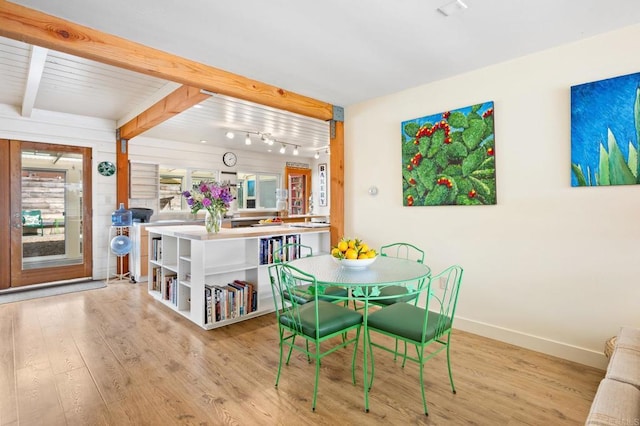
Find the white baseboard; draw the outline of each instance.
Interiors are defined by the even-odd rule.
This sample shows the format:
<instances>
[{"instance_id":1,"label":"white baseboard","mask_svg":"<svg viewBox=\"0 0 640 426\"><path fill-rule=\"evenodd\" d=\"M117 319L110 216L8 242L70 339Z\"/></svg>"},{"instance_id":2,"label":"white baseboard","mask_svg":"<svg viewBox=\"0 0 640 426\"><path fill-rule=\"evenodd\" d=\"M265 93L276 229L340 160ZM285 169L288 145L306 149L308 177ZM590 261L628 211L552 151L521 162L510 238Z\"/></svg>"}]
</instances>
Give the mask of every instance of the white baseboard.
<instances>
[{"instance_id":1,"label":"white baseboard","mask_svg":"<svg viewBox=\"0 0 640 426\"><path fill-rule=\"evenodd\" d=\"M528 349L540 352L589 366L605 370L609 362L602 352L595 351L540 337L493 325L459 317L456 317L454 328Z\"/></svg>"}]
</instances>

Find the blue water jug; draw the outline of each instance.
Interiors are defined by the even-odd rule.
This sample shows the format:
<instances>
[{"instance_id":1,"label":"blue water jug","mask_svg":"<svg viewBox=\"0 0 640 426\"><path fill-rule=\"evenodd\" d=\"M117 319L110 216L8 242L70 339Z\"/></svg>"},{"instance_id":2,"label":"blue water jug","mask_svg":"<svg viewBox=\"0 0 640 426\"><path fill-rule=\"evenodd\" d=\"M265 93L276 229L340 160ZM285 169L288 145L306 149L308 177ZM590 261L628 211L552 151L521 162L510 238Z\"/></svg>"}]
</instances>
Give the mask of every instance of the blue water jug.
<instances>
[{"instance_id":1,"label":"blue water jug","mask_svg":"<svg viewBox=\"0 0 640 426\"><path fill-rule=\"evenodd\" d=\"M112 226L132 226L132 211L125 209L124 203L120 203L120 207L112 213Z\"/></svg>"}]
</instances>

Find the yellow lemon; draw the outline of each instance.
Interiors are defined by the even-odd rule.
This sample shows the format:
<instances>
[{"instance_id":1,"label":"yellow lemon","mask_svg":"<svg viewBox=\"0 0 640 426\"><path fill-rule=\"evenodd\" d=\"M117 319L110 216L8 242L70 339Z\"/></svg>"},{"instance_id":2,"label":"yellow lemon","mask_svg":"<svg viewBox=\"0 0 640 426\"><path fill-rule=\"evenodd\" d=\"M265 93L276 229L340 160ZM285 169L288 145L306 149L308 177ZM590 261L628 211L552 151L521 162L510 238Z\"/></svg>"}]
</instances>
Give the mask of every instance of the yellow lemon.
<instances>
[{"instance_id":1,"label":"yellow lemon","mask_svg":"<svg viewBox=\"0 0 640 426\"><path fill-rule=\"evenodd\" d=\"M331 255L334 257L339 257L340 253L341 253L339 249L336 247L334 247L331 251Z\"/></svg>"},{"instance_id":2,"label":"yellow lemon","mask_svg":"<svg viewBox=\"0 0 640 426\"><path fill-rule=\"evenodd\" d=\"M362 253L367 253L369 250L368 244L364 243L360 246L360 250L358 250Z\"/></svg>"},{"instance_id":3,"label":"yellow lemon","mask_svg":"<svg viewBox=\"0 0 640 426\"><path fill-rule=\"evenodd\" d=\"M345 258L348 259L357 259L357 255L358 257L356 250L352 248L350 248L346 250L345 254Z\"/></svg>"},{"instance_id":4,"label":"yellow lemon","mask_svg":"<svg viewBox=\"0 0 640 426\"><path fill-rule=\"evenodd\" d=\"M345 252L348 248L348 243L345 241L343 240L339 242L337 246L338 250L340 250L340 252Z\"/></svg>"},{"instance_id":5,"label":"yellow lemon","mask_svg":"<svg viewBox=\"0 0 640 426\"><path fill-rule=\"evenodd\" d=\"M349 240L348 243L348 247L354 249L356 245L356 241L354 240Z\"/></svg>"},{"instance_id":6,"label":"yellow lemon","mask_svg":"<svg viewBox=\"0 0 640 426\"><path fill-rule=\"evenodd\" d=\"M363 252L358 255L358 259L368 259L368 255L365 253Z\"/></svg>"},{"instance_id":7,"label":"yellow lemon","mask_svg":"<svg viewBox=\"0 0 640 426\"><path fill-rule=\"evenodd\" d=\"M376 257L376 253L375 250L369 250L367 253L367 257L369 258L373 258Z\"/></svg>"}]
</instances>

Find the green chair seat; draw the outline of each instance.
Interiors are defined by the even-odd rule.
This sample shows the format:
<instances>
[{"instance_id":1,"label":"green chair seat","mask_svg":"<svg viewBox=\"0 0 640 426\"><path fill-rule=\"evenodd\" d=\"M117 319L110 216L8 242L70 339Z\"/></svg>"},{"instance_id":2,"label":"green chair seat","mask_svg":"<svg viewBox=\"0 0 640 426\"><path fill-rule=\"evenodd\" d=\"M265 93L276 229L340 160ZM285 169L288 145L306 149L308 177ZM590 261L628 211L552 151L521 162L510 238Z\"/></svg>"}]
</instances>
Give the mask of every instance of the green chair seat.
<instances>
[{"instance_id":1,"label":"green chair seat","mask_svg":"<svg viewBox=\"0 0 640 426\"><path fill-rule=\"evenodd\" d=\"M451 319L442 316L443 321L441 323L441 315L430 310L425 316L425 309L406 303L394 303L384 309L371 313L368 317L368 326L412 341L423 343L437 338L436 333L436 326L444 324L446 329L450 329ZM424 338L422 335L425 319L427 322L427 328Z\"/></svg>"},{"instance_id":2,"label":"green chair seat","mask_svg":"<svg viewBox=\"0 0 640 426\"><path fill-rule=\"evenodd\" d=\"M318 300L318 337L321 338L340 331L347 328L361 324L363 319L361 314L350 309L325 301ZM300 321L298 322L293 315L285 314L280 316L280 323L284 326L293 329L301 330L304 335L315 338L316 334L315 302L309 302L300 307L299 312Z\"/></svg>"},{"instance_id":3,"label":"green chair seat","mask_svg":"<svg viewBox=\"0 0 640 426\"><path fill-rule=\"evenodd\" d=\"M336 298L348 298L348 290L345 288L333 286L325 288L325 289L323 294L318 295L318 299L329 301L336 301ZM309 290L309 286L299 286L299 287L291 291L291 293L295 299L296 303L300 304L304 304L314 300L314 295ZM284 299L291 300L291 296L288 290L283 290Z\"/></svg>"}]
</instances>

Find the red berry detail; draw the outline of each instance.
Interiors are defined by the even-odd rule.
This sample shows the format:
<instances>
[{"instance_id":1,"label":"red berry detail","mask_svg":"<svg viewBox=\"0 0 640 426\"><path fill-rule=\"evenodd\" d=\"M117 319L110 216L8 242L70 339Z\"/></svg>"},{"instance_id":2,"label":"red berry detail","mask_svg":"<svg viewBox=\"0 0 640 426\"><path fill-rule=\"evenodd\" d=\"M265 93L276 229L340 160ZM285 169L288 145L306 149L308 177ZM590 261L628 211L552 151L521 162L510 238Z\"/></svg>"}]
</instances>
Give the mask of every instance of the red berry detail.
<instances>
[{"instance_id":1,"label":"red berry detail","mask_svg":"<svg viewBox=\"0 0 640 426\"><path fill-rule=\"evenodd\" d=\"M493 156L494 154L494 152L493 148L489 147L487 150L487 154L490 156Z\"/></svg>"}]
</instances>

